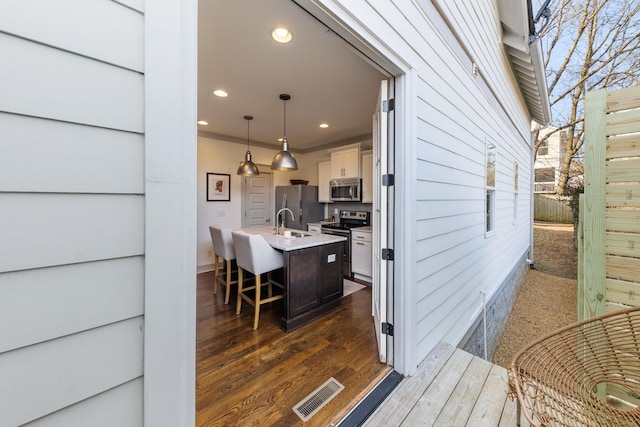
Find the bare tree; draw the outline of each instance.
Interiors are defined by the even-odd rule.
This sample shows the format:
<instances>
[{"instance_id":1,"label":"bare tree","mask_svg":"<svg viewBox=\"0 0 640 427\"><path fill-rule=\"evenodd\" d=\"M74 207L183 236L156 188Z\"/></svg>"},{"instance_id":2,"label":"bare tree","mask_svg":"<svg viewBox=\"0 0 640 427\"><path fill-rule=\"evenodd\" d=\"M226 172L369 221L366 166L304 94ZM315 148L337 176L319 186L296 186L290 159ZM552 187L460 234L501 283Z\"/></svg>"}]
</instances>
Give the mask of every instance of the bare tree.
<instances>
[{"instance_id":1,"label":"bare tree","mask_svg":"<svg viewBox=\"0 0 640 427\"><path fill-rule=\"evenodd\" d=\"M602 88L620 88L637 84L640 80L640 0L552 0L549 6L553 13L549 24L541 34L544 48L546 52L545 62L554 130L549 133L536 133L535 154L542 143L556 132L567 133L562 139L562 152L560 166L560 177L556 193L563 195L571 174L571 164L574 158L580 157L584 139L584 98L587 91Z\"/></svg>"}]
</instances>

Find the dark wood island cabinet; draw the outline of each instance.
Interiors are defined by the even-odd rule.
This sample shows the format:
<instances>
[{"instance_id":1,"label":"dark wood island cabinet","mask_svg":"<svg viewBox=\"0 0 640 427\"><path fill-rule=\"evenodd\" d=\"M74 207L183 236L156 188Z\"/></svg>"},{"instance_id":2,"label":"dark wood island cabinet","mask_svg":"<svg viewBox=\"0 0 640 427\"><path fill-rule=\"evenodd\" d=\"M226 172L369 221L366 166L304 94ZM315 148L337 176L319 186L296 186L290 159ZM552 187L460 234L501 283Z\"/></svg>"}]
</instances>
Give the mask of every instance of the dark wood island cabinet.
<instances>
[{"instance_id":1,"label":"dark wood island cabinet","mask_svg":"<svg viewBox=\"0 0 640 427\"><path fill-rule=\"evenodd\" d=\"M283 315L281 321L281 328L286 331L292 330L340 306L341 298L343 294L343 281L342 268L343 242L339 242L284 252L284 268L285 294Z\"/></svg>"},{"instance_id":2,"label":"dark wood island cabinet","mask_svg":"<svg viewBox=\"0 0 640 427\"><path fill-rule=\"evenodd\" d=\"M284 266L282 270L273 274L275 280L284 286L284 305L280 325L285 332L293 330L339 307L343 293L343 265L342 260L345 237L325 234L316 234L293 231L298 235L303 235L303 237L285 237L281 235L275 235L272 227L242 228L245 233L262 235L272 247L283 252Z\"/></svg>"}]
</instances>

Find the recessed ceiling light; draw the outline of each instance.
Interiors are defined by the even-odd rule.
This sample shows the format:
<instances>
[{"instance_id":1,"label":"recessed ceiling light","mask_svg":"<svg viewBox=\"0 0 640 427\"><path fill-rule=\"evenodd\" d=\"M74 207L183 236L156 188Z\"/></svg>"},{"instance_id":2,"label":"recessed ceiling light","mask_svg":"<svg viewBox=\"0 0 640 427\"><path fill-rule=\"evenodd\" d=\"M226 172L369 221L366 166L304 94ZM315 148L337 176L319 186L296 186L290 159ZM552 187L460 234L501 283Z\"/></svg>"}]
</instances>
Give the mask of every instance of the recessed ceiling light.
<instances>
[{"instance_id":1,"label":"recessed ceiling light","mask_svg":"<svg viewBox=\"0 0 640 427\"><path fill-rule=\"evenodd\" d=\"M286 28L282 27L276 27L272 29L271 35L273 39L277 42L282 43L287 43L291 41L292 39L292 35L290 31Z\"/></svg>"},{"instance_id":2,"label":"recessed ceiling light","mask_svg":"<svg viewBox=\"0 0 640 427\"><path fill-rule=\"evenodd\" d=\"M203 120L199 120L198 119L197 124L202 125L208 125L208 122Z\"/></svg>"},{"instance_id":3,"label":"recessed ceiling light","mask_svg":"<svg viewBox=\"0 0 640 427\"><path fill-rule=\"evenodd\" d=\"M214 95L220 97L227 97L228 95L229 94L225 91L221 89L217 89L213 91L213 93Z\"/></svg>"},{"instance_id":4,"label":"recessed ceiling light","mask_svg":"<svg viewBox=\"0 0 640 427\"><path fill-rule=\"evenodd\" d=\"M325 123L321 123L319 126L319 127L325 129L323 128L328 128L329 126L329 124Z\"/></svg>"}]
</instances>

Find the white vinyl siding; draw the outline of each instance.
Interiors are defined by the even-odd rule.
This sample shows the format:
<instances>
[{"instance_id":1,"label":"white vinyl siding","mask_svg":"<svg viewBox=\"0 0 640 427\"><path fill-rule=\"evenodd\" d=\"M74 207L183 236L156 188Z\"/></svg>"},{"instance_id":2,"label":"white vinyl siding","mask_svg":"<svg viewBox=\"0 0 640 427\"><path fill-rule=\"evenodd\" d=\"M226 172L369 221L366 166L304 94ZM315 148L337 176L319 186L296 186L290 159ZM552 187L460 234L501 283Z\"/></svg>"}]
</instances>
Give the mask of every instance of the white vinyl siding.
<instances>
[{"instance_id":1,"label":"white vinyl siding","mask_svg":"<svg viewBox=\"0 0 640 427\"><path fill-rule=\"evenodd\" d=\"M141 425L143 420L144 300L145 211L144 148L145 114L144 43L144 20L140 2L97 0L28 1L8 0L0 4L0 171L0 352L0 425L19 425L33 421L35 425Z\"/></svg>"},{"instance_id":2,"label":"white vinyl siding","mask_svg":"<svg viewBox=\"0 0 640 427\"><path fill-rule=\"evenodd\" d=\"M138 427L144 424L141 409L143 404L142 400L143 392L143 378L138 378L100 394L54 413L45 417L23 425L27 427L73 426L110 427Z\"/></svg>"},{"instance_id":3,"label":"white vinyl siding","mask_svg":"<svg viewBox=\"0 0 640 427\"><path fill-rule=\"evenodd\" d=\"M30 192L104 193L131 194L141 194L144 189L144 136L141 134L74 124L51 120L11 114L0 113L0 133L6 141L11 141L11 155L4 151L9 149L9 145L0 145L0 185L13 191Z\"/></svg>"},{"instance_id":4,"label":"white vinyl siding","mask_svg":"<svg viewBox=\"0 0 640 427\"><path fill-rule=\"evenodd\" d=\"M0 389L2 393L2 408L3 420L9 426L22 424L39 416L50 413L118 386L142 375L142 360L143 347L142 332L143 320L141 316L95 329L0 354L0 375L3 379Z\"/></svg>"},{"instance_id":5,"label":"white vinyl siding","mask_svg":"<svg viewBox=\"0 0 640 427\"><path fill-rule=\"evenodd\" d=\"M502 31L496 2L455 2L444 0L432 0L442 12L473 61L477 64L479 72L489 84L491 89L495 94L505 114L509 116L513 122L522 126L517 128L521 137L528 138L528 132L530 120L527 110L510 67L502 45Z\"/></svg>"}]
</instances>

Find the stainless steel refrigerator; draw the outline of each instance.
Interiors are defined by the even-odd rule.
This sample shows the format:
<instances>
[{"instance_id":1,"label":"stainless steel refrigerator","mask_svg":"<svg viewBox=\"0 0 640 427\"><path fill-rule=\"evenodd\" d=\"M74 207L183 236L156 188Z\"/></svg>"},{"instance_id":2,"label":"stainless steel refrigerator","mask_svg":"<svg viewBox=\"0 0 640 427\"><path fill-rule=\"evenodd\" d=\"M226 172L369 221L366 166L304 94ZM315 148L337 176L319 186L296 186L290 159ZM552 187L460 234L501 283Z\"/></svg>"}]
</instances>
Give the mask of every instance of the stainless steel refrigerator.
<instances>
[{"instance_id":1,"label":"stainless steel refrigerator","mask_svg":"<svg viewBox=\"0 0 640 427\"><path fill-rule=\"evenodd\" d=\"M307 231L307 224L311 222L320 222L324 217L324 205L318 202L318 187L305 185L291 185L289 186L277 186L275 190L275 210L276 214L282 208L289 208L293 213L295 218L292 220L291 215L286 211L281 213L279 218L274 218L280 224L284 218L286 227Z\"/></svg>"}]
</instances>

